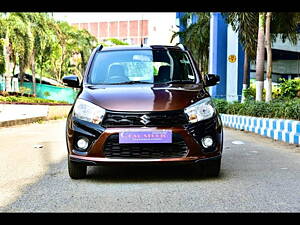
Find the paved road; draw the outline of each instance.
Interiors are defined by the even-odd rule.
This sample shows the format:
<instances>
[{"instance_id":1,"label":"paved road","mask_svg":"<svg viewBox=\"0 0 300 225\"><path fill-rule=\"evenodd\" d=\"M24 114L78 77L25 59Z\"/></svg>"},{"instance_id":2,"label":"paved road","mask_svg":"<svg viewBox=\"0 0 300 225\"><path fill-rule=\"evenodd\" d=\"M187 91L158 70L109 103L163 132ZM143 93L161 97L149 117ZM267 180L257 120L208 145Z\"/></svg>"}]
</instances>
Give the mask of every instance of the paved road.
<instances>
[{"instance_id":1,"label":"paved road","mask_svg":"<svg viewBox=\"0 0 300 225\"><path fill-rule=\"evenodd\" d=\"M300 212L300 147L276 142L254 134L241 132L230 129L225 129L225 140L221 174L219 178L192 177L190 168L176 167L104 167L89 167L87 180L71 180L68 176L64 130L65 120L58 120L0 129L0 212Z\"/></svg>"}]
</instances>

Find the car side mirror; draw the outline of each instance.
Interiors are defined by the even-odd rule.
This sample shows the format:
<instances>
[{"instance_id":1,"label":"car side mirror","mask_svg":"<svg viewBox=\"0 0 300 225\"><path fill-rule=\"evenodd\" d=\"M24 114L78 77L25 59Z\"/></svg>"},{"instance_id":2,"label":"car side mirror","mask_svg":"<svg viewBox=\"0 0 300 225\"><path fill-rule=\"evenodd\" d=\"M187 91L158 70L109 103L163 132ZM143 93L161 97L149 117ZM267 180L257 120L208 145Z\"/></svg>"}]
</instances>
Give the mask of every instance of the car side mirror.
<instances>
[{"instance_id":1,"label":"car side mirror","mask_svg":"<svg viewBox=\"0 0 300 225\"><path fill-rule=\"evenodd\" d=\"M212 74L208 74L206 75L205 76L205 86L213 86L219 83L220 81L220 77L218 75Z\"/></svg>"},{"instance_id":2,"label":"car side mirror","mask_svg":"<svg viewBox=\"0 0 300 225\"><path fill-rule=\"evenodd\" d=\"M78 76L74 75L67 75L69 76L64 76L62 80L63 80L63 84L64 82L67 86L71 87L78 88L80 87L80 82Z\"/></svg>"}]
</instances>

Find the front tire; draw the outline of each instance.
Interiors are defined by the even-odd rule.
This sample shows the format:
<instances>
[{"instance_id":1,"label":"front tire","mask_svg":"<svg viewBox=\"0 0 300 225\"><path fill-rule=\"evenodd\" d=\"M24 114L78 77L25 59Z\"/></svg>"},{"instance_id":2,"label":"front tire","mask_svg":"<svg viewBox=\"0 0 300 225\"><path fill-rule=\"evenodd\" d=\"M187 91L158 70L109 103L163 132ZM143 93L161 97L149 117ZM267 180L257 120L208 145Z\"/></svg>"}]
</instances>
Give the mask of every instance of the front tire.
<instances>
[{"instance_id":1,"label":"front tire","mask_svg":"<svg viewBox=\"0 0 300 225\"><path fill-rule=\"evenodd\" d=\"M85 165L83 165L79 163L73 162L69 159L68 160L68 170L70 178L75 179L82 179L86 177L87 171L87 166Z\"/></svg>"}]
</instances>

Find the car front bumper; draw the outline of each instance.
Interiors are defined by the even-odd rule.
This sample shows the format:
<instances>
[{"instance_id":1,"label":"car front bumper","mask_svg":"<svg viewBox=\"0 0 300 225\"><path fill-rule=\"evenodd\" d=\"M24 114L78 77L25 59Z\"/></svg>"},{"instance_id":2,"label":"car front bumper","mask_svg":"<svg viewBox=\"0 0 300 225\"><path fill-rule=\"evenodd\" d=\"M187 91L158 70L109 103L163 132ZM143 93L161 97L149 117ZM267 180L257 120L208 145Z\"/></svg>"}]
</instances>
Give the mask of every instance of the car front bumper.
<instances>
[{"instance_id":1,"label":"car front bumper","mask_svg":"<svg viewBox=\"0 0 300 225\"><path fill-rule=\"evenodd\" d=\"M107 165L125 165L123 164L130 165L180 165L193 164L205 162L209 160L217 160L221 158L221 154L218 155L213 157L190 157L180 158L158 159L113 159L97 157L89 157L74 155L69 155L69 157L70 161L90 166Z\"/></svg>"},{"instance_id":2,"label":"car front bumper","mask_svg":"<svg viewBox=\"0 0 300 225\"><path fill-rule=\"evenodd\" d=\"M82 163L87 165L120 164L169 164L186 164L195 163L203 161L217 159L221 157L223 144L223 132L221 120L218 115L206 121L188 126L176 127L164 127L122 128L105 128L101 126L77 119L70 114L67 120L66 132L67 146L69 159L74 162ZM157 158L121 158L110 158L105 155L104 148L109 137L120 133L121 132L131 130L159 130L164 129L172 130L172 133L181 136L183 139L188 151L186 155L179 157ZM79 151L76 146L76 142L80 136L89 139L89 145L86 151ZM201 143L201 138L208 135L214 139L214 145L209 149L204 148Z\"/></svg>"}]
</instances>

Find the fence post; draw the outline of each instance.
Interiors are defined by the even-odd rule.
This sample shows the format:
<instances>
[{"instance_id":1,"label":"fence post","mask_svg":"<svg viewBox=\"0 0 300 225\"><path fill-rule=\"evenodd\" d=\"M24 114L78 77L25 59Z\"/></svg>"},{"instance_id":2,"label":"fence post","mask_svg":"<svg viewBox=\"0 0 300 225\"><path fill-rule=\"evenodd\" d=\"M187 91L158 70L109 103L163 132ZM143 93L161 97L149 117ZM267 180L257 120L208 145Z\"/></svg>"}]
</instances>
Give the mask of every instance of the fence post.
<instances>
[{"instance_id":1,"label":"fence post","mask_svg":"<svg viewBox=\"0 0 300 225\"><path fill-rule=\"evenodd\" d=\"M10 92L11 90L11 77L9 76L5 76L4 82L5 80L5 86L4 84L5 91L6 91Z\"/></svg>"},{"instance_id":2,"label":"fence post","mask_svg":"<svg viewBox=\"0 0 300 225\"><path fill-rule=\"evenodd\" d=\"M18 78L13 78L12 81L12 91L17 92L19 92L19 85Z\"/></svg>"}]
</instances>

